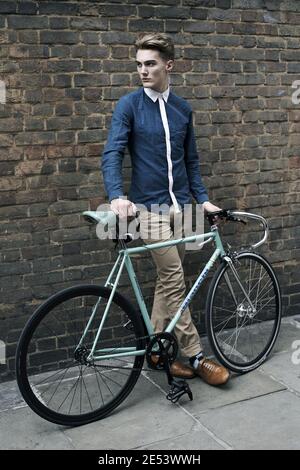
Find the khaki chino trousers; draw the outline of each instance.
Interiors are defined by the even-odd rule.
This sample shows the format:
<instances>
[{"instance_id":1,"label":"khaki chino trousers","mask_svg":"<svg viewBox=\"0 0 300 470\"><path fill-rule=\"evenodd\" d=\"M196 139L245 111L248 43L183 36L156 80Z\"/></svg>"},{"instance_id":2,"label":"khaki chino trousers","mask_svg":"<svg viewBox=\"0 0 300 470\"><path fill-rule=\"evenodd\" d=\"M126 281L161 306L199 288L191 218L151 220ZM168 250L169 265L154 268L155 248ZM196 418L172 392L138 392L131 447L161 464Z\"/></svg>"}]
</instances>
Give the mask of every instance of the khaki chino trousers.
<instances>
[{"instance_id":1,"label":"khaki chino trousers","mask_svg":"<svg viewBox=\"0 0 300 470\"><path fill-rule=\"evenodd\" d=\"M161 248L150 251L157 270L157 279L151 317L155 332L162 332L174 316L185 298L186 292L186 288L182 263L185 255L185 244L178 245ZM144 209L140 211L140 234L144 243L148 244L180 238L183 236L182 226L176 218L178 217L182 218L182 212L176 215L173 204L170 209L170 214L160 214L148 211ZM200 338L197 330L192 320L189 308L187 307L176 324L174 331L177 338L182 356L189 357L196 355L202 348Z\"/></svg>"}]
</instances>

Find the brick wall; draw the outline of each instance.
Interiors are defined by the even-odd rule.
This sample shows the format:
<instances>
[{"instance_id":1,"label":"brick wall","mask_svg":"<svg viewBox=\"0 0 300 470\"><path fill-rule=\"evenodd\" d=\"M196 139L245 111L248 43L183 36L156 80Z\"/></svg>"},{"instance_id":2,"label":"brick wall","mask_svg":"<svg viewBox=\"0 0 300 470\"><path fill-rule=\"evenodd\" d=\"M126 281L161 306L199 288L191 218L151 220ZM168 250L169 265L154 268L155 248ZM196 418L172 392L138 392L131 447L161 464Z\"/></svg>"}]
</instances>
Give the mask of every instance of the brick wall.
<instances>
[{"instance_id":1,"label":"brick wall","mask_svg":"<svg viewBox=\"0 0 300 470\"><path fill-rule=\"evenodd\" d=\"M293 0L168 0L162 1L112 0L107 2L61 1L0 1L0 79L6 83L7 103L0 105L0 220L0 274L1 278L0 321L0 339L7 343L8 363L0 366L1 378L8 378L8 370L13 370L15 346L21 330L35 306L52 293L70 284L86 282L103 282L115 258L111 243L96 239L94 227L87 226L80 215L83 210L96 208L105 198L98 162L105 142L114 105L121 96L141 86L134 61L135 55L134 42L139 32L164 31L173 36L176 46L176 66L170 79L173 91L188 100L194 111L194 121L203 177L212 201L224 207L243 208L267 216L271 228L270 239L263 249L273 262L281 281L286 315L299 312L300 296L299 252L300 190L300 104L292 104L293 82L300 79L300 2ZM150 258L134 261L150 308L155 272ZM193 282L198 265L206 259L207 253L187 254L185 265L188 286ZM199 327L205 298L205 287L193 304L193 315ZM227 226L228 240L243 241L243 237L254 237L250 230L243 234L239 229ZM126 153L124 175L127 187L130 174L129 159ZM128 283L124 277L121 288L126 291Z\"/></svg>"}]
</instances>

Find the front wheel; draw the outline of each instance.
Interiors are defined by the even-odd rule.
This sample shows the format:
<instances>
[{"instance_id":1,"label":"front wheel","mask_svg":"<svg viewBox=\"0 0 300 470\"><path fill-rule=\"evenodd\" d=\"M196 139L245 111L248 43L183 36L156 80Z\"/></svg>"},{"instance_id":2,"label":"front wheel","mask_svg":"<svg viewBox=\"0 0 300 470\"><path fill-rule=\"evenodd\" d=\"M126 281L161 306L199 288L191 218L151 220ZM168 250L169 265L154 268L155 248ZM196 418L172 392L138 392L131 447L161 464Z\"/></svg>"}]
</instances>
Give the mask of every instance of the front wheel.
<instances>
[{"instance_id":1,"label":"front wheel","mask_svg":"<svg viewBox=\"0 0 300 470\"><path fill-rule=\"evenodd\" d=\"M206 307L206 327L211 346L218 360L226 367L235 372L242 373L249 372L262 364L270 353L275 343L279 331L281 319L281 296L279 284L273 268L265 258L259 254L248 252L241 252L234 257L233 268L225 259L213 277L209 290Z\"/></svg>"},{"instance_id":2,"label":"front wheel","mask_svg":"<svg viewBox=\"0 0 300 470\"><path fill-rule=\"evenodd\" d=\"M106 318L104 313L111 294L111 289L94 285L79 285L59 292L51 297L38 308L27 324L20 338L16 354L16 372L18 385L25 401L38 414L45 419L58 424L75 426L85 424L105 417L126 398L136 383L143 365L145 344L143 322L130 303L121 294L115 293ZM92 361L90 353L95 342L95 350ZM140 351L139 355L129 355L133 351ZM97 340L97 333L101 323L101 332Z\"/></svg>"}]
</instances>

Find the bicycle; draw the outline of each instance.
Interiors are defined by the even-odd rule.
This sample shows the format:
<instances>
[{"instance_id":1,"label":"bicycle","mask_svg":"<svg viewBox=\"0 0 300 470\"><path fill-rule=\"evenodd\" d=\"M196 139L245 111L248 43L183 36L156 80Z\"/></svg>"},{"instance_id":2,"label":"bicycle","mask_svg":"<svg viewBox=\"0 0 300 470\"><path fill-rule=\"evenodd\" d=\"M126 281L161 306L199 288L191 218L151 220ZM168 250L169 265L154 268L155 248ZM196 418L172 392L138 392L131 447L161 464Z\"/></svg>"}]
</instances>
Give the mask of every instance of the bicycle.
<instances>
[{"instance_id":1,"label":"bicycle","mask_svg":"<svg viewBox=\"0 0 300 470\"><path fill-rule=\"evenodd\" d=\"M246 373L260 366L271 352L279 331L281 319L281 296L280 287L274 270L266 258L254 251L259 246L268 238L268 222L261 216L246 212L223 210L206 215L211 227L210 232L169 241L129 248L126 243L133 238L128 235L126 241L117 237L116 242L120 247L117 258L104 286L92 285L77 285L65 289L53 295L39 306L27 323L20 337L16 354L16 373L18 385L25 401L37 414L49 421L62 425L82 425L105 417L121 404L133 389L143 368L145 356L150 370L165 370L171 389L166 397L174 403L185 393L192 399L191 391L186 381L174 379L170 373L170 366L177 356L178 344L172 332L181 314L193 298L215 262L219 259L219 265L211 279L206 302L206 329L209 341L216 358L232 372ZM132 263L131 255L149 250L178 244L199 241L201 245L212 242L215 248L209 260L198 276L183 302L164 332L155 334ZM245 223L247 218L260 221L265 234L260 241L237 252L225 251L217 225L213 222L216 215L222 220ZM139 309L116 290L125 265ZM116 223L114 212L95 212L87 211L82 214L89 221L111 227Z\"/></svg>"}]
</instances>

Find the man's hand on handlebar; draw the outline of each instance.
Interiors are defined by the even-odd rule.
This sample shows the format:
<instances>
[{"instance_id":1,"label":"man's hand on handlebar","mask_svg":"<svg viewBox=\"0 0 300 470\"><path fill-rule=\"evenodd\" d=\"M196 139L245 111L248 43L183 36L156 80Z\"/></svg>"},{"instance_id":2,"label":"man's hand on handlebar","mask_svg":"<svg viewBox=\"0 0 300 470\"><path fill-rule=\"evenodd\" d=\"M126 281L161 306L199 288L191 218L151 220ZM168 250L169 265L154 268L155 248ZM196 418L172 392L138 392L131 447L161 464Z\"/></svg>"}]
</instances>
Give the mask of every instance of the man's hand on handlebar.
<instances>
[{"instance_id":1,"label":"man's hand on handlebar","mask_svg":"<svg viewBox=\"0 0 300 470\"><path fill-rule=\"evenodd\" d=\"M136 214L137 209L134 203L126 199L121 198L117 198L112 200L110 204L111 210L121 218L134 217Z\"/></svg>"},{"instance_id":2,"label":"man's hand on handlebar","mask_svg":"<svg viewBox=\"0 0 300 470\"><path fill-rule=\"evenodd\" d=\"M203 207L206 214L208 214L211 212L221 211L222 209L208 201L206 201L203 203ZM220 220L218 216L214 216L213 221L215 223L220 222Z\"/></svg>"}]
</instances>

